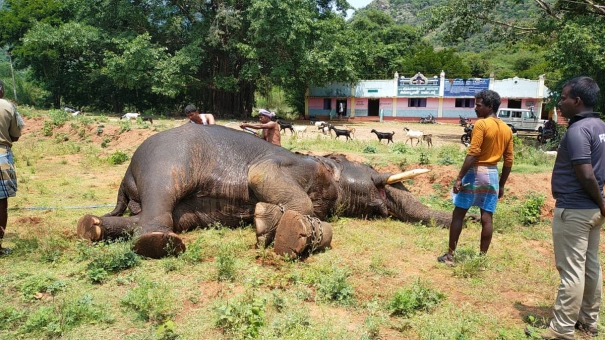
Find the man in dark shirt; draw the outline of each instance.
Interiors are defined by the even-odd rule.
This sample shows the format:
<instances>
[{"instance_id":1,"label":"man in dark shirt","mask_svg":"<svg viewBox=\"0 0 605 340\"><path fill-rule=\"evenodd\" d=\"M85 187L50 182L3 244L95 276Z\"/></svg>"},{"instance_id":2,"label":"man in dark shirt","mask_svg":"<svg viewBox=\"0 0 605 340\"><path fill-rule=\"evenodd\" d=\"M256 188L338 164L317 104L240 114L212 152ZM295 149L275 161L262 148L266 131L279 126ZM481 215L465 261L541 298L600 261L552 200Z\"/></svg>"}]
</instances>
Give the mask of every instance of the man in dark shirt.
<instances>
[{"instance_id":1,"label":"man in dark shirt","mask_svg":"<svg viewBox=\"0 0 605 340\"><path fill-rule=\"evenodd\" d=\"M552 230L556 267L560 275L560 283L553 311L553 317L547 330L540 335L544 339L574 339L574 328L591 336L598 336L597 322L600 308L602 285L602 276L598 253L600 232L601 227L605 221L605 202L602 196L605 179L605 124L593 110L599 98L599 87L593 79L586 77L578 77L571 80L564 85L558 105L564 117L570 119L568 129L560 142L552 176L552 193L556 201L552 225Z\"/></svg>"}]
</instances>

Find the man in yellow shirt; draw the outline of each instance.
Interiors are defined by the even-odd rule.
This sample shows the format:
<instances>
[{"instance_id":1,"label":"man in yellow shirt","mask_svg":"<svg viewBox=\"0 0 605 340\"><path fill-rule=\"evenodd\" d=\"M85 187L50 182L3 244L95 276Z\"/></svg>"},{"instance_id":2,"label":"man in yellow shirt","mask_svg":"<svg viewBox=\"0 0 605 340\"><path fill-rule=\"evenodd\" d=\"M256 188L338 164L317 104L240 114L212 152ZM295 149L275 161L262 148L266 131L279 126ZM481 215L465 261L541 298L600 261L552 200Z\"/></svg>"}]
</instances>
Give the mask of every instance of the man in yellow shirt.
<instances>
[{"instance_id":1,"label":"man in yellow shirt","mask_svg":"<svg viewBox=\"0 0 605 340\"><path fill-rule=\"evenodd\" d=\"M453 266L454 262L454 254L463 225L464 219L468 210L472 205L480 208L482 228L480 246L480 254L486 254L490 246L493 230L493 213L496 209L497 201L504 193L504 187L513 165L513 135L509 126L495 116L501 102L500 96L496 91L485 90L475 94L475 112L478 118L473 129L471 143L465 159L453 188L453 202L455 206L452 216L452 221L449 232L449 247L448 252L438 258L438 261ZM500 179L498 179L498 173L497 162L504 157L504 162Z\"/></svg>"}]
</instances>

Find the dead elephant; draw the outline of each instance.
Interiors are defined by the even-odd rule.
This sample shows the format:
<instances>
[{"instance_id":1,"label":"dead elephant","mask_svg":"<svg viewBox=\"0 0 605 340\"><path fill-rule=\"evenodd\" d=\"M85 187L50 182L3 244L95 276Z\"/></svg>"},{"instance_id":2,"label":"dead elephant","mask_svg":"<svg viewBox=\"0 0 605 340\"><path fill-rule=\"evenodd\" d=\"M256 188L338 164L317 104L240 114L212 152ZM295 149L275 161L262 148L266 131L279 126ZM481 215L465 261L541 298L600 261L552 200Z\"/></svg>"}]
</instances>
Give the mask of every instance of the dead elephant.
<instances>
[{"instance_id":1,"label":"dead elephant","mask_svg":"<svg viewBox=\"0 0 605 340\"><path fill-rule=\"evenodd\" d=\"M156 258L185 251L185 245L177 234L200 227L204 228L216 222L231 228L254 222L259 246L268 246L276 239L275 248L278 253L291 253L297 255L329 246L333 229L324 221L332 214L351 217L386 217L391 215L402 221L449 226L451 219L450 213L431 210L412 196L393 174L380 173L367 165L349 161L342 155L315 157L291 152L243 132L217 125L184 124L180 127L158 133L145 140L135 152L119 188L116 207L112 212L100 217L85 215L78 222L77 230L80 237L94 241L117 238L126 235L136 235L135 250L143 256ZM128 208L130 216L123 216Z\"/></svg>"}]
</instances>

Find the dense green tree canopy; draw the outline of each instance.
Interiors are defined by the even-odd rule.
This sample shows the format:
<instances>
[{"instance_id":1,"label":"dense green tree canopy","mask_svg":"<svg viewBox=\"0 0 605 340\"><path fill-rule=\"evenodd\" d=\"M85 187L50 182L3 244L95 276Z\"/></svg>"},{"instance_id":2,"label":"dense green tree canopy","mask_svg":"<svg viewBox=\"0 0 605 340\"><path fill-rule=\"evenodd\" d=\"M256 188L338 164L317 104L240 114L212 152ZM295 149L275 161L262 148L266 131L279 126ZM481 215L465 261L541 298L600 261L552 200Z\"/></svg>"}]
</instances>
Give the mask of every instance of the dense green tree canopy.
<instances>
[{"instance_id":1,"label":"dense green tree canopy","mask_svg":"<svg viewBox=\"0 0 605 340\"><path fill-rule=\"evenodd\" d=\"M602 34L592 41L579 43L578 37L601 31L602 16L596 7L574 5L564 2L536 11L523 12L525 17L506 22L498 13L503 8L515 8L517 2L490 0L453 0L434 10L429 21L429 26L447 28L439 33L445 40L458 41L477 32L484 32L486 37L504 37L513 42L524 41L525 50L520 49L513 55L504 50L459 53L453 48L434 48L424 37L421 28L395 22L387 13L370 9L359 11L348 21L344 12L352 7L344 0L154 0L140 1L118 0L5 0L0 7L0 46L9 52L18 68L43 90L35 93L48 95L35 103L54 107L68 105L120 112L127 110L149 111L162 114L180 111L185 104L192 103L221 117L242 116L253 109L255 93L267 94L276 86L283 89L288 102L300 113L304 107L304 94L310 84L321 85L331 82L355 82L361 79L388 79L395 73L437 75L443 70L450 77L518 76L532 78L543 73L568 75L579 70L590 71L593 76L600 77ZM545 53L532 46L553 46L552 53ZM415 0L414 6L421 10L427 3Z\"/></svg>"},{"instance_id":2,"label":"dense green tree canopy","mask_svg":"<svg viewBox=\"0 0 605 340\"><path fill-rule=\"evenodd\" d=\"M501 20L498 16L498 9L506 2L497 0L453 0L431 10L428 27L434 29L438 28L445 29L445 38L449 41L458 41L481 31L488 35L512 42L523 41L539 47L539 51L545 51L546 62L528 53L517 58L513 65L517 71L532 74L543 70L551 87L555 92L555 99L551 102L556 102L556 92L560 90L562 83L573 77L583 75L593 77L599 84L605 84L605 65L603 55L605 55L605 8L597 2L586 0L569 1L561 0L546 2L542 0L533 0L539 11L525 17L518 17L514 20ZM605 109L605 91L602 91L601 110Z\"/></svg>"}]
</instances>

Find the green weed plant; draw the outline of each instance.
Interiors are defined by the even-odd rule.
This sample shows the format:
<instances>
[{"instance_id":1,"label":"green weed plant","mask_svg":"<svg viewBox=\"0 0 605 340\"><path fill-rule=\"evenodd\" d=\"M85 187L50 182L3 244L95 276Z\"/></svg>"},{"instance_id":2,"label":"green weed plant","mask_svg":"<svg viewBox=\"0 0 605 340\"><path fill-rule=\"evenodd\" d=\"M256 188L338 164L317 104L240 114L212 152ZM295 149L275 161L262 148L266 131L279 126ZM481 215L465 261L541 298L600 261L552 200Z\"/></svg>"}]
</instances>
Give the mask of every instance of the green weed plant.
<instances>
[{"instance_id":1,"label":"green weed plant","mask_svg":"<svg viewBox=\"0 0 605 340\"><path fill-rule=\"evenodd\" d=\"M441 301L445 299L445 295L431 288L429 284L418 279L412 283L410 287L399 289L390 300L387 305L390 315L399 316L409 318L417 312L431 312Z\"/></svg>"}]
</instances>

